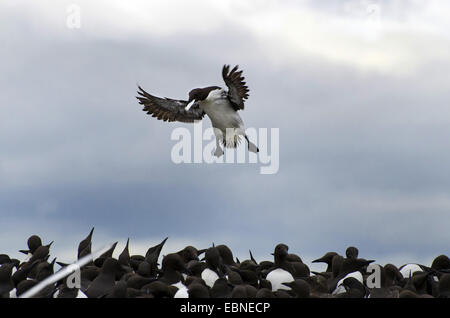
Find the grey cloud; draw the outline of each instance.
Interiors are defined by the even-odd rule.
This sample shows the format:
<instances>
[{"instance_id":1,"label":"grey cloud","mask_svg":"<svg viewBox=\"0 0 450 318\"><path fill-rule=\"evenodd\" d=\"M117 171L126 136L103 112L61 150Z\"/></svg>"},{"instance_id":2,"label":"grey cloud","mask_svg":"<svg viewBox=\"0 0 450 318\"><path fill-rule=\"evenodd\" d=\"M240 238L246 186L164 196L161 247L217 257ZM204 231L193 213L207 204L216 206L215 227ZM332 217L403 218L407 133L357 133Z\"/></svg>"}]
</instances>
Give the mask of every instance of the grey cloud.
<instances>
[{"instance_id":1,"label":"grey cloud","mask_svg":"<svg viewBox=\"0 0 450 318\"><path fill-rule=\"evenodd\" d=\"M19 15L6 19L12 30L0 32L0 38L7 42L7 50L0 51L2 93L0 97L0 215L1 224L46 228L59 225L81 234L94 225L119 237L133 235L141 239L160 236L191 237L207 242L227 239L234 250L246 255L248 248L261 257L269 254L276 243L285 242L301 255L321 256L327 250L344 251L347 245L357 245L367 257L410 254L426 259L447 251L449 220L446 209L449 169L447 98L449 61L435 61L408 77L396 77L360 71L305 54L298 56L297 64L287 67L270 63L256 50L258 41L230 24L216 32L200 34L183 33L163 38L138 36L116 41L91 36L88 29L64 36L46 29L27 29L27 23ZM239 63L244 69L251 92L243 117L248 126L280 128L280 172L271 176L260 176L255 165L174 165L170 160L170 132L176 127L189 125L158 122L144 114L134 98L137 82L153 93L162 96L185 98L188 90L195 86L221 84L220 69L223 63ZM429 211L421 202L431 202Z\"/></svg>"}]
</instances>

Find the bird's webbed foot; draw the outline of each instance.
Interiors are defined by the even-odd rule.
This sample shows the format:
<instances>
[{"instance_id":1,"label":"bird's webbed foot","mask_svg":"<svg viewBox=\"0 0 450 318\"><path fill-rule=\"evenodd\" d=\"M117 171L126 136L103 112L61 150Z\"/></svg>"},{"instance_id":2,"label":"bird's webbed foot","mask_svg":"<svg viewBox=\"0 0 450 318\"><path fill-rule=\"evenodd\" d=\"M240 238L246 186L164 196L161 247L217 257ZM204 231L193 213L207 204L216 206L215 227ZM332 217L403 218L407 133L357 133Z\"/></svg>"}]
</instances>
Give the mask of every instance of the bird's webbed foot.
<instances>
[{"instance_id":1,"label":"bird's webbed foot","mask_svg":"<svg viewBox=\"0 0 450 318\"><path fill-rule=\"evenodd\" d=\"M214 155L215 156L219 158L220 157L224 154L224 153L223 149L219 146L217 146L215 152L213 153Z\"/></svg>"}]
</instances>

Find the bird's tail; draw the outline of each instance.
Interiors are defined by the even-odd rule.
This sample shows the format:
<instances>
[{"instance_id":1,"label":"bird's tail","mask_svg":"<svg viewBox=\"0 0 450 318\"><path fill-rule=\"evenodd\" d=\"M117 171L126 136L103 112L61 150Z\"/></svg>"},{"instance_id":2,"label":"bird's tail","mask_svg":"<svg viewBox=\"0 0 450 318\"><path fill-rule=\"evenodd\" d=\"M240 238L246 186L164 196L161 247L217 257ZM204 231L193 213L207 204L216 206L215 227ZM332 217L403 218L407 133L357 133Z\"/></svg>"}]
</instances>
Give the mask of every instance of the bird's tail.
<instances>
[{"instance_id":1,"label":"bird's tail","mask_svg":"<svg viewBox=\"0 0 450 318\"><path fill-rule=\"evenodd\" d=\"M248 145L248 149L250 152L257 153L259 152L259 148L253 143L249 140L247 136L245 134L245 138L247 141Z\"/></svg>"}]
</instances>

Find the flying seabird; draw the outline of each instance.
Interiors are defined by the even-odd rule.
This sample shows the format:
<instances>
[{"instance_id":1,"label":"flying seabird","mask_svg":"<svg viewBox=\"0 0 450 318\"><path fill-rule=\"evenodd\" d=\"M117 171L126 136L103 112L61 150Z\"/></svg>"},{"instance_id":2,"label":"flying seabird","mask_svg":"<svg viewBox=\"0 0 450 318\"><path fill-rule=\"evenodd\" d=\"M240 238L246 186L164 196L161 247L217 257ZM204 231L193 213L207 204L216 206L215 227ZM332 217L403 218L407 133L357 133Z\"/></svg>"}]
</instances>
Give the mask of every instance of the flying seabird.
<instances>
[{"instance_id":1,"label":"flying seabird","mask_svg":"<svg viewBox=\"0 0 450 318\"><path fill-rule=\"evenodd\" d=\"M139 86L138 94L137 98L140 104L144 106L143 111L159 120L168 121L176 121L190 123L202 120L206 114L210 118L216 138L216 149L214 154L217 158L224 154L220 144L227 148L236 148L240 142L240 136L244 136L248 145L248 150L255 153L259 152L258 147L250 141L248 137L245 133L244 123L239 115L238 111L244 109L244 103L248 96L249 90L242 74L242 70L238 71L238 66L236 66L230 71L230 65L224 65L222 71L222 76L224 81L228 88L227 90L218 86L211 86L192 89L189 93L188 100L179 100L167 98L161 98L151 95Z\"/></svg>"}]
</instances>

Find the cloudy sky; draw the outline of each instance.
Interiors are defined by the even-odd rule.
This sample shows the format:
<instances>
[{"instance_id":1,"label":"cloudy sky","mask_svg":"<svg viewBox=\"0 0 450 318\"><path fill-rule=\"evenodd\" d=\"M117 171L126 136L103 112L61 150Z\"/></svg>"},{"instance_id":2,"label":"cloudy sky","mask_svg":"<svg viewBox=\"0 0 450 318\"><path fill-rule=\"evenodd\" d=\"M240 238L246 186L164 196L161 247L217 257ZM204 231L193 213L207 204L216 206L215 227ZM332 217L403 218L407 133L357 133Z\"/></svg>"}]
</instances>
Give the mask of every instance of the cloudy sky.
<instances>
[{"instance_id":1,"label":"cloudy sky","mask_svg":"<svg viewBox=\"0 0 450 318\"><path fill-rule=\"evenodd\" d=\"M54 239L53 252L62 261L73 261L78 242L95 226L94 248L119 240L119 250L130 236L132 253L140 253L169 235L163 255L189 244L202 248L215 244L227 244L240 259L248 258L248 248L260 259L270 259L275 244L283 242L308 263L328 251L343 253L348 245L358 246L361 256L382 263L430 262L437 254L450 254L450 102L450 5L445 1L253 1L231 0L112 1L108 0L46 1L1 0L0 9L0 253L17 254L31 234L39 234L46 243ZM251 92L242 117L248 127L280 129L280 158L278 174L260 175L258 164L174 164L170 157L172 147L171 132L178 127L193 128L187 124L159 122L144 114L135 99L137 83L156 95L185 99L190 88L222 84L220 72L224 63L242 66ZM80 12L80 28L70 28L74 11Z\"/></svg>"}]
</instances>

